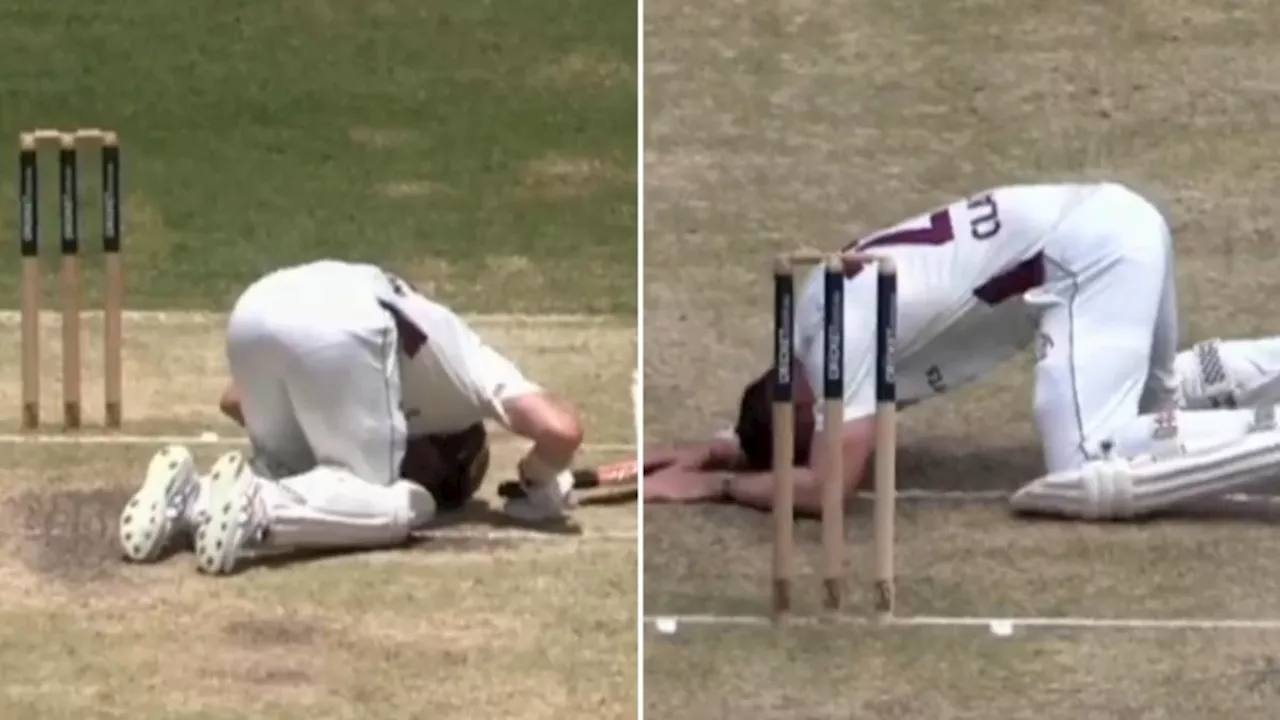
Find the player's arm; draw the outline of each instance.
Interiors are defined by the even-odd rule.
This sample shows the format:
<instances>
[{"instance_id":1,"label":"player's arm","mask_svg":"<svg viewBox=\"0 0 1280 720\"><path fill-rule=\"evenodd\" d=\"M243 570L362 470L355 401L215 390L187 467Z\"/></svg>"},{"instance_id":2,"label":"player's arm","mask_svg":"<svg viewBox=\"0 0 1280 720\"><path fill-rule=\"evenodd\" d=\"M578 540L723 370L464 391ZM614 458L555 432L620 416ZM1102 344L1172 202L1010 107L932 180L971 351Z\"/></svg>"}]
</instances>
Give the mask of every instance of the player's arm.
<instances>
[{"instance_id":1,"label":"player's arm","mask_svg":"<svg viewBox=\"0 0 1280 720\"><path fill-rule=\"evenodd\" d=\"M707 444L700 443L685 443L655 447L645 447L644 452L644 462L647 467L657 466L662 469L679 468L700 468L708 451Z\"/></svg>"},{"instance_id":2,"label":"player's arm","mask_svg":"<svg viewBox=\"0 0 1280 720\"><path fill-rule=\"evenodd\" d=\"M706 470L739 470L745 467L748 461L745 454L742 450L738 438L731 432L716 435L706 445L701 459L702 467Z\"/></svg>"},{"instance_id":3,"label":"player's arm","mask_svg":"<svg viewBox=\"0 0 1280 720\"><path fill-rule=\"evenodd\" d=\"M844 354L843 423L841 430L840 457L846 502L852 501L874 447L874 337L868 326L846 319ZM822 486L834 459L822 431L824 420L823 403L815 397L814 388L821 388L824 361L821 343L813 343L799 365L803 371L794 373L797 404L800 408L811 408L815 421L810 466L793 468L795 512L804 515L820 515L822 504ZM726 492L730 500L759 509L772 509L774 497L774 484L771 472L757 472L737 477L729 482Z\"/></svg>"},{"instance_id":4,"label":"player's arm","mask_svg":"<svg viewBox=\"0 0 1280 720\"><path fill-rule=\"evenodd\" d=\"M860 483L866 465L874 446L874 417L868 416L846 422L843 427L841 444L846 502L851 501ZM796 467L791 471L794 482L794 507L797 514L817 517L822 511L822 478L826 477L830 461L826 444L819 441L815 443L810 467ZM774 480L771 472L753 472L734 476L727 484L727 497L736 503L763 510L772 509L774 499Z\"/></svg>"},{"instance_id":5,"label":"player's arm","mask_svg":"<svg viewBox=\"0 0 1280 720\"><path fill-rule=\"evenodd\" d=\"M644 453L645 477L651 477L659 473L726 471L740 470L746 466L747 460L732 430L716 434L707 440L646 447Z\"/></svg>"},{"instance_id":6,"label":"player's arm","mask_svg":"<svg viewBox=\"0 0 1280 720\"><path fill-rule=\"evenodd\" d=\"M741 469L745 464L746 459L739 446L736 436L719 434L707 440L661 448L645 448L645 467L658 465L674 468L708 471Z\"/></svg>"},{"instance_id":7,"label":"player's arm","mask_svg":"<svg viewBox=\"0 0 1280 720\"><path fill-rule=\"evenodd\" d=\"M219 402L220 411L238 425L244 427L244 422L243 413L241 408L240 397L238 389L232 380L224 390Z\"/></svg>"},{"instance_id":8,"label":"player's arm","mask_svg":"<svg viewBox=\"0 0 1280 720\"><path fill-rule=\"evenodd\" d=\"M656 503L664 502L683 503L725 500L727 479L733 476L728 473L746 466L745 458L735 438L717 436L708 441L671 448L645 451L645 468L655 468L646 473L642 484L644 501Z\"/></svg>"}]
</instances>

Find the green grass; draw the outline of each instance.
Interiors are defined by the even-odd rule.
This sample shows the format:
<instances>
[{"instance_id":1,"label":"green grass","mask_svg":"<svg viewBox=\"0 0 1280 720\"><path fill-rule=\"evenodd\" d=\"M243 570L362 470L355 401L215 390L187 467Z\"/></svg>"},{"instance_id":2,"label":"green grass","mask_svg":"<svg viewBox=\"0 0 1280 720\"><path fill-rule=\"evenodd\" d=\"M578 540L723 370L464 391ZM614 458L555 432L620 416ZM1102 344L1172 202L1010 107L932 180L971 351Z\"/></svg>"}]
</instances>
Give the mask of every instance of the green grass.
<instances>
[{"instance_id":1,"label":"green grass","mask_svg":"<svg viewBox=\"0 0 1280 720\"><path fill-rule=\"evenodd\" d=\"M635 310L636 192L635 6L595 0L475 2L224 0L133 0L107 5L81 0L15 0L0 7L0 130L12 136L29 127L103 126L120 130L124 147L126 252L129 258L131 308L224 308L248 279L281 264L325 256L381 261L430 284L453 306L472 311L631 313ZM85 251L97 251L96 162L83 162ZM55 245L53 163L43 165L45 248ZM0 222L16 227L15 170L0 175ZM0 272L0 289L16 299L16 261Z\"/></svg>"}]
</instances>

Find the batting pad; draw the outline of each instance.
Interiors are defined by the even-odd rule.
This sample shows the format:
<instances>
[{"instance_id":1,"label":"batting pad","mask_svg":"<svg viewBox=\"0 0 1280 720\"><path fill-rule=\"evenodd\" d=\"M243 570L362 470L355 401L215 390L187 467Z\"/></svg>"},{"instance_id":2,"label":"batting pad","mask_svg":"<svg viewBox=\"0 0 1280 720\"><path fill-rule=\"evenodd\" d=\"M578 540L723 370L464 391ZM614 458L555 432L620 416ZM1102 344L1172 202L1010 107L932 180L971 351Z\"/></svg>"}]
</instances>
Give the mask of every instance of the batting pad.
<instances>
[{"instance_id":1,"label":"batting pad","mask_svg":"<svg viewBox=\"0 0 1280 720\"><path fill-rule=\"evenodd\" d=\"M1012 496L1011 504L1015 511L1089 520L1115 520L1132 518L1194 500L1216 497L1280 475L1280 429L1261 429L1230 443L1171 457L1107 458L1089 462L1077 469L1047 475L1030 483Z\"/></svg>"}]
</instances>

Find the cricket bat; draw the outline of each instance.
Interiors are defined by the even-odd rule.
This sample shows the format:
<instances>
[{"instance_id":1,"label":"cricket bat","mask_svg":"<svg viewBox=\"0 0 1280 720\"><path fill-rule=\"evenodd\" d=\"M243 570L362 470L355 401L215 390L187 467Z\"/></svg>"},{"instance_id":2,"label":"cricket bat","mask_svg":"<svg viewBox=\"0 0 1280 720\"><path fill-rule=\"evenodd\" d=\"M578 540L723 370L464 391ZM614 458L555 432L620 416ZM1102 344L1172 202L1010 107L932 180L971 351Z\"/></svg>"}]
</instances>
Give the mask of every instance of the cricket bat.
<instances>
[{"instance_id":1,"label":"cricket bat","mask_svg":"<svg viewBox=\"0 0 1280 720\"><path fill-rule=\"evenodd\" d=\"M634 458L586 468L572 470L575 490L587 490L601 488L610 488L636 484L640 481L641 467ZM518 481L505 481L499 487L499 495L504 498L519 497L523 495L523 489ZM663 459L657 459L650 461L646 461L643 467L643 473L656 471L669 465L670 461Z\"/></svg>"}]
</instances>

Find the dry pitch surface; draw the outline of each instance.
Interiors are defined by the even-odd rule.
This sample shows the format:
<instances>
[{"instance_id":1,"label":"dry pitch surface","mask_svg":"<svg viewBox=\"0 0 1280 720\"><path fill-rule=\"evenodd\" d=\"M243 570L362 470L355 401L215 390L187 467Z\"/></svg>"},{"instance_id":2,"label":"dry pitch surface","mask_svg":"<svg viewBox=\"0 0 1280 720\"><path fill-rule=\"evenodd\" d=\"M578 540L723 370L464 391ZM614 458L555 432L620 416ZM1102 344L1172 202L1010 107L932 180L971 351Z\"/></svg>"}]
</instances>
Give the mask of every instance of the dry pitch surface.
<instances>
[{"instance_id":1,"label":"dry pitch surface","mask_svg":"<svg viewBox=\"0 0 1280 720\"><path fill-rule=\"evenodd\" d=\"M707 4L654 0L646 4L646 425L650 441L699 434L730 420L742 382L761 370L768 357L769 259L775 251L800 246L835 247L843 227L866 232L966 192L1004 182L1110 177L1128 182L1164 206L1176 233L1185 340L1280 332L1274 309L1280 266L1272 230L1277 224L1275 118L1280 115L1280 9L1266 2L1135 1L1085 4L980 1L907 3L789 0ZM1025 628L1008 639L993 638L984 627L798 628L780 632L753 626L688 626L677 636L646 635L646 706L650 718L1141 718L1270 717L1280 694L1280 632L1210 626L1197 629ZM1272 563L1276 529L1272 513L1232 513L1229 519L1180 518L1121 528L1013 521L997 503L903 503L899 527L900 604L902 615L1065 616L1101 618L1280 618ZM758 615L766 609L769 527L766 517L731 508L660 508L646 511L646 614ZM1007 490L1037 471L1036 445L1029 419L1029 365L1023 362L987 382L904 417L901 482L908 489ZM850 532L857 565L850 606L866 608L867 537L864 507ZM816 608L818 579L803 575L801 612ZM817 560L817 527L801 526L801 553Z\"/></svg>"},{"instance_id":2,"label":"dry pitch surface","mask_svg":"<svg viewBox=\"0 0 1280 720\"><path fill-rule=\"evenodd\" d=\"M478 718L634 718L636 703L636 516L634 504L598 504L581 508L578 534L548 534L495 525L478 506L411 549L308 559L299 563L258 567L234 578L213 580L196 575L190 555L182 553L157 566L127 566L118 562L113 533L119 510L154 448L155 443L42 445L2 443L0 585L0 716L18 718L164 717L169 718ZM608 320L499 317L477 319L477 327L536 378L578 401L588 422L590 448L584 462L625 458L633 448L629 370L635 358L634 329ZM211 413L222 380L221 317L173 313L127 317L127 419L130 433L197 434L211 428L230 433ZM16 324L0 320L0 366L14 368L0 383L0 408L18 408ZM98 323L89 322L87 352L94 363L86 373L87 424L100 423ZM489 488L510 475L523 446L497 437ZM56 371L45 372L46 419L60 422ZM197 447L202 466L226 448ZM45 353L47 368L58 368L56 341ZM0 421L17 428L17 415Z\"/></svg>"}]
</instances>

